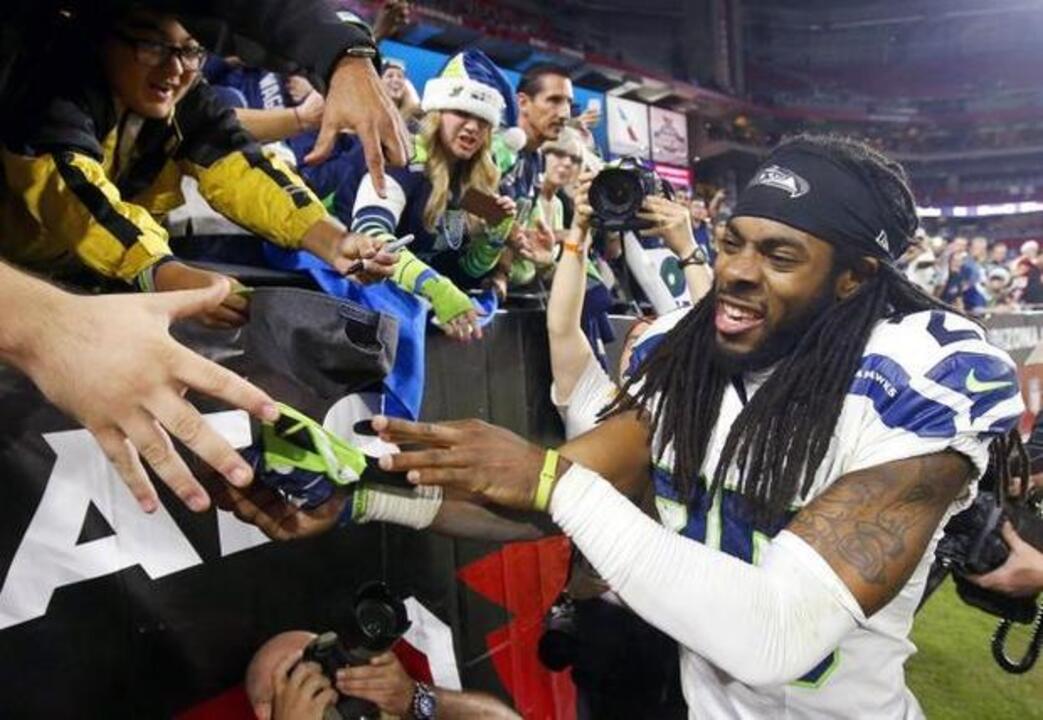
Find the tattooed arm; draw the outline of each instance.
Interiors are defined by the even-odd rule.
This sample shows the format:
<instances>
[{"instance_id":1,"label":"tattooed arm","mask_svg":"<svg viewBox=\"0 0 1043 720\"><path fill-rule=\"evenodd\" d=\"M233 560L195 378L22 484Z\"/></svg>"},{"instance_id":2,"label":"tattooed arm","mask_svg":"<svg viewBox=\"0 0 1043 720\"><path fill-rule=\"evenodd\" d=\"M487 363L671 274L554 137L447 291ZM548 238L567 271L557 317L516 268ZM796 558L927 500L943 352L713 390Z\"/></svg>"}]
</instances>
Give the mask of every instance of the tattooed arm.
<instances>
[{"instance_id":1,"label":"tattooed arm","mask_svg":"<svg viewBox=\"0 0 1043 720\"><path fill-rule=\"evenodd\" d=\"M908 580L925 551L949 504L963 492L973 471L971 463L953 451L893 462L845 475L811 503L763 549L758 566L749 564L673 533L643 517L594 472L575 464L560 480L551 500L552 517L616 592L637 614L739 681L753 686L782 684L798 679L836 648L853 630L890 601Z\"/></svg>"},{"instance_id":2,"label":"tattooed arm","mask_svg":"<svg viewBox=\"0 0 1043 720\"><path fill-rule=\"evenodd\" d=\"M888 603L904 585L916 567L949 505L965 490L975 470L964 456L952 451L939 453L885 464L846 475L801 510L787 528L806 542L822 557L850 590L868 617Z\"/></svg>"}]
</instances>

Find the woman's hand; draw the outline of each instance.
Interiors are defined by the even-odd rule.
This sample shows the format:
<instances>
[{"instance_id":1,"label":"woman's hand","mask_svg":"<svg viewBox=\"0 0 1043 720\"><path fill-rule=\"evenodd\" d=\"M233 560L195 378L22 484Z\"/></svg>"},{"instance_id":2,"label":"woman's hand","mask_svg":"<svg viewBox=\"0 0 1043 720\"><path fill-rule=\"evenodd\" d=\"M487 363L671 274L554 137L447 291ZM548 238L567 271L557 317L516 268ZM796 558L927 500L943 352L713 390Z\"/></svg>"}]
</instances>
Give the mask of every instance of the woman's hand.
<instances>
[{"instance_id":1,"label":"woman's hand","mask_svg":"<svg viewBox=\"0 0 1043 720\"><path fill-rule=\"evenodd\" d=\"M586 171L579 176L577 188L574 195L574 211L572 227L586 234L590 228L593 216L593 211L589 201L589 190L595 176L594 172Z\"/></svg>"},{"instance_id":2,"label":"woman's hand","mask_svg":"<svg viewBox=\"0 0 1043 720\"><path fill-rule=\"evenodd\" d=\"M652 227L640 232L643 237L660 236L669 249L679 258L687 258L696 246L689 210L683 205L655 195L646 197L638 217L653 223Z\"/></svg>"},{"instance_id":3,"label":"woman's hand","mask_svg":"<svg viewBox=\"0 0 1043 720\"><path fill-rule=\"evenodd\" d=\"M533 228L527 231L528 241L519 251L520 256L540 266L546 267L554 265L554 247L556 243L556 237L554 233L542 219L537 219Z\"/></svg>"}]
</instances>

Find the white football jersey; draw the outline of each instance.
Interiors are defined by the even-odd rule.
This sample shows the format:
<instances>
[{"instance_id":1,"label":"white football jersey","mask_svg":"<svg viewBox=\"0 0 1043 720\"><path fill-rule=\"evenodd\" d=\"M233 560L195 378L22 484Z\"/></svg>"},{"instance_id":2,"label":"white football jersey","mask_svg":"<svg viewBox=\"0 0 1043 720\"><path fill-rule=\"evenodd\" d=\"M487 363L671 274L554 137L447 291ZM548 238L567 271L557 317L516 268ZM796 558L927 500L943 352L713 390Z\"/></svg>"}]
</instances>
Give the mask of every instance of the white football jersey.
<instances>
[{"instance_id":1,"label":"white football jersey","mask_svg":"<svg viewBox=\"0 0 1043 720\"><path fill-rule=\"evenodd\" d=\"M973 322L947 311L924 311L893 321L881 321L873 330L841 412L830 449L819 468L808 496L793 502L799 508L849 472L952 448L971 460L981 476L987 465L990 440L1014 427L1024 408L1017 384L1016 367L1007 354L985 342L983 331ZM905 683L903 663L916 650L908 636L945 521L970 501L973 490L951 506L911 578L894 599L841 641L837 648L795 683L755 688L740 683L699 656L697 647L680 649L682 685L692 718L916 718L924 715ZM762 548L781 528L754 528L739 507L745 501L727 487L735 488L735 469L729 474L724 492L708 498L706 478L711 479L729 430L744 405L736 387L727 387L698 488L691 499L683 503L671 484L672 455L669 447L653 472L660 523L695 540L756 565ZM643 336L634 351L633 369L688 311L682 310L659 319ZM746 397L752 396L768 375L744 377Z\"/></svg>"}]
</instances>

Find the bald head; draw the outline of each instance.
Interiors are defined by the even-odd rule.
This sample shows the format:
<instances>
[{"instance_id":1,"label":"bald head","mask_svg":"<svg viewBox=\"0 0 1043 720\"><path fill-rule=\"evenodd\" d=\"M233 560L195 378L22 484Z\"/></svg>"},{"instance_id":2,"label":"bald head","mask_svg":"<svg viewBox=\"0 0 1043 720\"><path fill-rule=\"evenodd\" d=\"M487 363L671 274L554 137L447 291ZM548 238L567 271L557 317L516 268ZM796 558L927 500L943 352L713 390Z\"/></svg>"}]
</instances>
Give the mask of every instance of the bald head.
<instances>
[{"instance_id":1,"label":"bald head","mask_svg":"<svg viewBox=\"0 0 1043 720\"><path fill-rule=\"evenodd\" d=\"M251 705L258 720L270 720L273 694L273 674L277 666L289 656L298 654L317 636L313 633L302 631L287 631L274 636L264 643L256 652L248 665L244 682L246 692Z\"/></svg>"}]
</instances>

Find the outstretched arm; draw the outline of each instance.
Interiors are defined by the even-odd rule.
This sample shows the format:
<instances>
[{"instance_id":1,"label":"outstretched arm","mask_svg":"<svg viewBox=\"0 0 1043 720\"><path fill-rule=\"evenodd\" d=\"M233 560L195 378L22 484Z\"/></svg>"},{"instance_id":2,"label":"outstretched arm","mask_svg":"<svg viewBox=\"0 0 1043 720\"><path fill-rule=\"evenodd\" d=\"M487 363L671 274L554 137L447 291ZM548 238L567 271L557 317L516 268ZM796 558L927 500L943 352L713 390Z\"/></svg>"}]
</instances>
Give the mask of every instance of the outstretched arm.
<instances>
[{"instance_id":1,"label":"outstretched arm","mask_svg":"<svg viewBox=\"0 0 1043 720\"><path fill-rule=\"evenodd\" d=\"M947 508L962 491L973 472L969 460L952 451L892 462L846 475L804 508L768 546L759 565L752 565L662 528L627 501L599 471L620 462L606 441L614 439L598 429L561 448L563 460L550 503L551 516L619 596L639 615L743 682L756 685L788 682L804 674L832 650L859 623L885 605L899 592L921 559ZM503 437L505 431L473 423L447 434L441 426L419 428L400 421L374 421L386 438L398 443L438 444L439 449L404 453L383 459L385 469L408 472L412 482L433 483L476 494L512 508L532 507L544 454L539 447L521 451L519 439ZM582 466L580 457L599 463L598 471Z\"/></svg>"},{"instance_id":2,"label":"outstretched arm","mask_svg":"<svg viewBox=\"0 0 1043 720\"><path fill-rule=\"evenodd\" d=\"M173 446L169 435L176 437L233 484L249 484L253 471L224 438L216 433L182 394L190 387L271 421L279 415L274 403L266 394L233 373L191 352L168 335L170 321L209 310L219 305L230 289L227 281L199 290L141 295L74 296L0 263L0 359L25 372L50 401L84 425L97 438L99 445L145 511L150 512L158 508L158 497L141 461L143 457L161 479L193 510L205 510L209 504L207 496Z\"/></svg>"},{"instance_id":3,"label":"outstretched arm","mask_svg":"<svg viewBox=\"0 0 1043 720\"><path fill-rule=\"evenodd\" d=\"M412 423L375 417L374 427L386 442L402 429L417 441L437 449L419 453L428 468L438 462L463 463L462 468L479 466L482 483L493 487L499 469L506 471L533 463L542 464L543 451L503 429L475 420L441 423ZM446 534L500 541L531 539L548 530L524 515L510 519L465 500L445 500L428 498L423 504L416 496L404 506L400 501L403 492L386 490L367 500L364 513L352 511L354 522L387 521L420 529L430 527ZM357 489L354 494L339 489L329 501L312 510L299 509L259 482L242 489L220 484L212 488L219 506L258 528L268 536L280 540L309 536L328 531L363 489ZM647 428L632 413L611 418L590 432L569 442L561 451L601 473L628 497L638 497L647 485L649 460ZM389 456L380 461L389 467L395 461ZM451 465L439 471L456 475ZM458 447L468 437L477 441ZM530 510L529 505L504 506ZM456 461L457 451L463 451L463 460Z\"/></svg>"},{"instance_id":4,"label":"outstretched arm","mask_svg":"<svg viewBox=\"0 0 1043 720\"><path fill-rule=\"evenodd\" d=\"M590 239L589 223L592 212L587 199L587 194L593 175L588 173L581 178L581 184L576 196L576 209L574 223L563 245L563 253L556 268L547 307L547 323L552 375L556 393L563 401L571 396L584 370L594 354L581 327L582 311L586 288L586 263Z\"/></svg>"}]
</instances>

